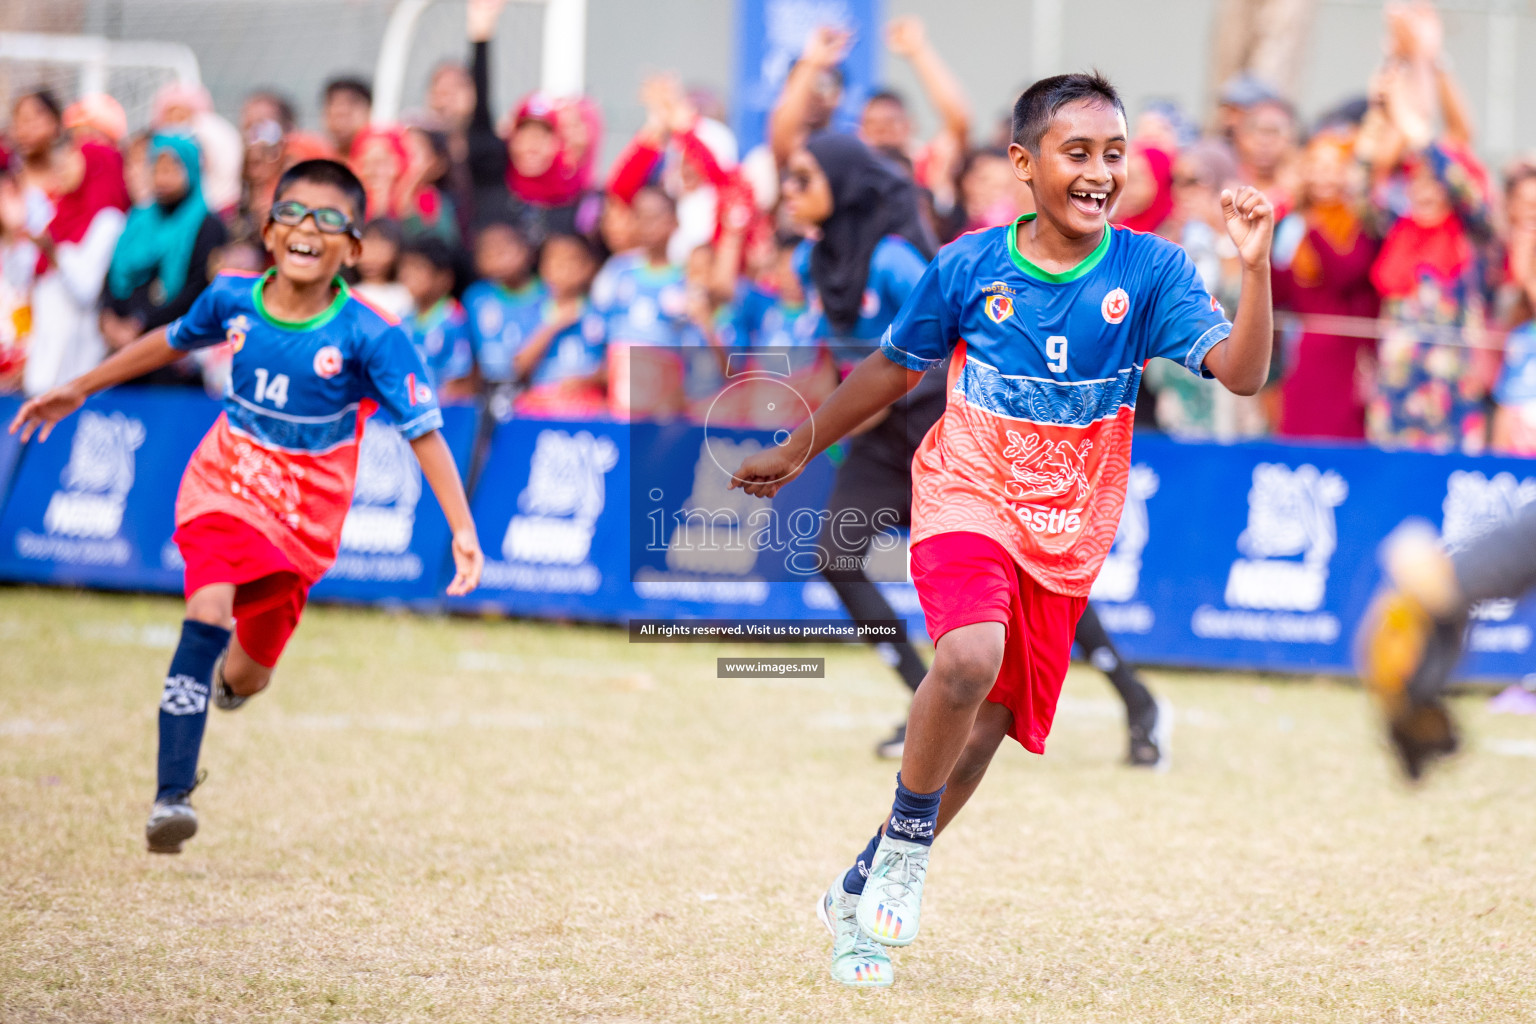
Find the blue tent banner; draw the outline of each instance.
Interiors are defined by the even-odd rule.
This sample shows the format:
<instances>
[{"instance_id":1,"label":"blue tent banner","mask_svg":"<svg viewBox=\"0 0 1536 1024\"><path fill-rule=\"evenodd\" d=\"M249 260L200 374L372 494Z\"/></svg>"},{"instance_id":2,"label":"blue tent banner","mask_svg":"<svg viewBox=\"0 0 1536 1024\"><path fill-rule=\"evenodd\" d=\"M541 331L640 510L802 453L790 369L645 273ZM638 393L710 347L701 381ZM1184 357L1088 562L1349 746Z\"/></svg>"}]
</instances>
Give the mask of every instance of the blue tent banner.
<instances>
[{"instance_id":1,"label":"blue tent banner","mask_svg":"<svg viewBox=\"0 0 1536 1024\"><path fill-rule=\"evenodd\" d=\"M170 536L174 531L174 506L182 471L202 436L218 415L219 406L200 392L151 389L123 389L91 398L79 412L60 423L46 442L30 441L17 469L0 522L0 578L70 585L180 592L183 564Z\"/></svg>"}]
</instances>

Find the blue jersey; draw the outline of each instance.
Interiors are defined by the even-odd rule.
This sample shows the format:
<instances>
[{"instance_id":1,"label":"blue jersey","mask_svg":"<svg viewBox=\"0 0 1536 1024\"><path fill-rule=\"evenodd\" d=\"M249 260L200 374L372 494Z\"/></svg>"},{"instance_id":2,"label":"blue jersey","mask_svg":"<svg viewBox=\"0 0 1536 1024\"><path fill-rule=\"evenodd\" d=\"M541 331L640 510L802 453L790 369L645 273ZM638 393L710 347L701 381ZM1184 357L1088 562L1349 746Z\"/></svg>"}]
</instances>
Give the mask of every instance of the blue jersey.
<instances>
[{"instance_id":1,"label":"blue jersey","mask_svg":"<svg viewBox=\"0 0 1536 1024\"><path fill-rule=\"evenodd\" d=\"M698 346L703 340L701 334L688 318L686 285L682 269L671 265L652 267L643 253L629 252L612 256L593 281L591 299L594 308L605 317L607 336L612 343L627 343L666 347Z\"/></svg>"},{"instance_id":2,"label":"blue jersey","mask_svg":"<svg viewBox=\"0 0 1536 1024\"><path fill-rule=\"evenodd\" d=\"M1012 224L966 234L941 250L881 342L887 357L914 371L929 369L951 355L946 412L919 448L913 467L913 542L941 532L976 531L997 540L1040 583L1059 594L1086 596L1113 541L1128 483L1134 405L1144 364L1152 357L1167 357L1204 376L1204 358L1232 329L1183 250L1162 238L1121 228L1107 228L1100 246L1078 266L1061 274L1044 271L1021 256L1015 235L1033 215Z\"/></svg>"},{"instance_id":3,"label":"blue jersey","mask_svg":"<svg viewBox=\"0 0 1536 1024\"><path fill-rule=\"evenodd\" d=\"M858 321L848 338L874 346L884 334L922 276L928 262L911 242L899 236L892 235L881 239L873 251ZM810 274L812 243L807 240L796 249L795 263L811 305L819 309L821 304L815 298L815 287ZM831 338L831 325L822 326L822 337Z\"/></svg>"},{"instance_id":4,"label":"blue jersey","mask_svg":"<svg viewBox=\"0 0 1536 1024\"><path fill-rule=\"evenodd\" d=\"M433 387L469 376L474 368L474 358L469 326L464 308L450 297L442 300L426 312L414 315L407 324L415 347L427 370Z\"/></svg>"},{"instance_id":5,"label":"blue jersey","mask_svg":"<svg viewBox=\"0 0 1536 1024\"><path fill-rule=\"evenodd\" d=\"M588 305L576 322L563 328L556 333L543 357L530 376L530 384L537 387L579 378L591 377L603 368L606 356L606 327L604 318Z\"/></svg>"},{"instance_id":6,"label":"blue jersey","mask_svg":"<svg viewBox=\"0 0 1536 1024\"><path fill-rule=\"evenodd\" d=\"M512 358L542 322L544 303L548 296L547 289L535 278L513 291L498 282L486 280L476 282L465 291L463 302L469 322L474 356L483 378L490 383L506 383L512 380Z\"/></svg>"},{"instance_id":7,"label":"blue jersey","mask_svg":"<svg viewBox=\"0 0 1536 1024\"><path fill-rule=\"evenodd\" d=\"M424 366L404 329L394 320L353 296L338 278L335 302L321 315L300 323L278 321L266 309L261 292L274 270L260 277L232 272L221 273L198 298L187 314L167 327L169 345L185 352L226 342L234 349L222 414L189 461L177 503L177 524L211 513L231 514L258 529L291 559L302 575L317 580L335 559L343 521L351 503L362 423L375 407L381 407L409 440L442 427L442 416Z\"/></svg>"}]
</instances>

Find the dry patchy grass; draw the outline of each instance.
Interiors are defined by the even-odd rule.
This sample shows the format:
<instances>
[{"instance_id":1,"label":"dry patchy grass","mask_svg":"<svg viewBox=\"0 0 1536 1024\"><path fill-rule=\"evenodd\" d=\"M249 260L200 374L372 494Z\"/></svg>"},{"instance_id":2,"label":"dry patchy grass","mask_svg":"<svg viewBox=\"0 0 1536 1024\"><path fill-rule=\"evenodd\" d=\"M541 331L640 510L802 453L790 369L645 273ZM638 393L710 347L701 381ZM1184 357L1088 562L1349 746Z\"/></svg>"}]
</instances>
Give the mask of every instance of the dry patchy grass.
<instances>
[{"instance_id":1,"label":"dry patchy grass","mask_svg":"<svg viewBox=\"0 0 1536 1024\"><path fill-rule=\"evenodd\" d=\"M409 618L368 611L313 608L270 691L236 714L211 713L198 806L204 830L178 858L143 853L141 828L152 788L156 699L179 616L174 601L9 588L0 599L0 1021L770 1022L815 1021L1230 1022L1529 1021L1536 1012L1536 761L1536 722L1485 716L1476 698L1458 701L1474 749L1416 793L1395 782L1357 691L1330 684L1162 673L1154 681L1182 709L1174 771L1161 777L1118 768L1122 728L1109 689L1090 671L1074 669L1047 758L1005 747L976 800L936 849L923 940L897 955L898 987L882 994L843 991L825 975L827 938L812 914L817 894L863 843L889 798L894 768L871 758L870 746L903 711L903 691L867 650L828 647L828 679L765 683L715 679L714 657L747 649L627 644L619 631L522 623Z\"/></svg>"}]
</instances>

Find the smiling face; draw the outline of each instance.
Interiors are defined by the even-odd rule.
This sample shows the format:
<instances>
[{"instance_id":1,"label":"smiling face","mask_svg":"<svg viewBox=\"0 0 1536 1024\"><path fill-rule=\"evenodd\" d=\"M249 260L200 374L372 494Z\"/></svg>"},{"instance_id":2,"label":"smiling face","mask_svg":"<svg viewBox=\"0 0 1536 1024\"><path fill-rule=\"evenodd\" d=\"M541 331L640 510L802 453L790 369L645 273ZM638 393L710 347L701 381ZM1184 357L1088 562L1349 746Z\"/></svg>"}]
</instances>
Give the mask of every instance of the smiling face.
<instances>
[{"instance_id":1,"label":"smiling face","mask_svg":"<svg viewBox=\"0 0 1536 1024\"><path fill-rule=\"evenodd\" d=\"M1016 143L1008 148L1017 178L1030 183L1039 217L1053 225L1064 237L1075 239L1091 235L1097 238L1105 228L1109 211L1127 184L1127 130L1124 116L1113 106L1105 101L1081 100L1067 104L1055 113L1040 143L1038 156Z\"/></svg>"},{"instance_id":2,"label":"smiling face","mask_svg":"<svg viewBox=\"0 0 1536 1024\"><path fill-rule=\"evenodd\" d=\"M319 231L313 216L307 216L298 226L288 226L269 220L263 232L263 241L272 257L278 274L300 287L330 282L343 267L355 264L361 254L361 243L350 234L330 234ZM346 193L332 185L300 180L293 183L273 200L295 201L313 209L329 207L340 210L356 221L363 212L354 209Z\"/></svg>"}]
</instances>

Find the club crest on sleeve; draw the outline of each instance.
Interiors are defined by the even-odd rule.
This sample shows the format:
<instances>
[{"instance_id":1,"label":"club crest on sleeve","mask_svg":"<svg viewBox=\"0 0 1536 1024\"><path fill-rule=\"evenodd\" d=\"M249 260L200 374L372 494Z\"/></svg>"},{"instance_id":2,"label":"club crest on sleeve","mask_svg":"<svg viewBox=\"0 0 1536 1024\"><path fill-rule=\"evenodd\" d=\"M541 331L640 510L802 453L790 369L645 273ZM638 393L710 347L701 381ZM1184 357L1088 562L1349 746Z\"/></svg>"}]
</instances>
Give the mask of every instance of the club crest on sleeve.
<instances>
[{"instance_id":1,"label":"club crest on sleeve","mask_svg":"<svg viewBox=\"0 0 1536 1024\"><path fill-rule=\"evenodd\" d=\"M409 405L413 407L419 405L430 403L433 397L431 389L423 382L419 381L414 372L406 375L406 386L408 394Z\"/></svg>"},{"instance_id":2,"label":"club crest on sleeve","mask_svg":"<svg viewBox=\"0 0 1536 1024\"><path fill-rule=\"evenodd\" d=\"M1130 304L1128 293L1122 288L1115 288L1105 295L1101 305L1102 314L1105 321L1110 324L1119 324L1125 319L1129 312Z\"/></svg>"},{"instance_id":3,"label":"club crest on sleeve","mask_svg":"<svg viewBox=\"0 0 1536 1024\"><path fill-rule=\"evenodd\" d=\"M1211 307L1212 311L1225 316L1225 311L1215 295L1211 295Z\"/></svg>"},{"instance_id":4,"label":"club crest on sleeve","mask_svg":"<svg viewBox=\"0 0 1536 1024\"><path fill-rule=\"evenodd\" d=\"M323 379L329 379L335 376L341 371L343 363L342 353L338 347L331 345L327 345L318 350L315 355L313 363L314 372Z\"/></svg>"},{"instance_id":5,"label":"club crest on sleeve","mask_svg":"<svg viewBox=\"0 0 1536 1024\"><path fill-rule=\"evenodd\" d=\"M984 306L986 314L992 321L999 324L1012 315L1014 308L1012 299L1006 295L995 294L987 297Z\"/></svg>"},{"instance_id":6,"label":"club crest on sleeve","mask_svg":"<svg viewBox=\"0 0 1536 1024\"><path fill-rule=\"evenodd\" d=\"M862 318L869 318L877 316L880 311L881 305L878 293L873 289L867 289L862 295L860 314Z\"/></svg>"},{"instance_id":7,"label":"club crest on sleeve","mask_svg":"<svg viewBox=\"0 0 1536 1024\"><path fill-rule=\"evenodd\" d=\"M231 345L234 352L240 351L246 339L247 333L251 325L249 319L242 314L234 317L226 322L226 331L225 340L227 344Z\"/></svg>"}]
</instances>

